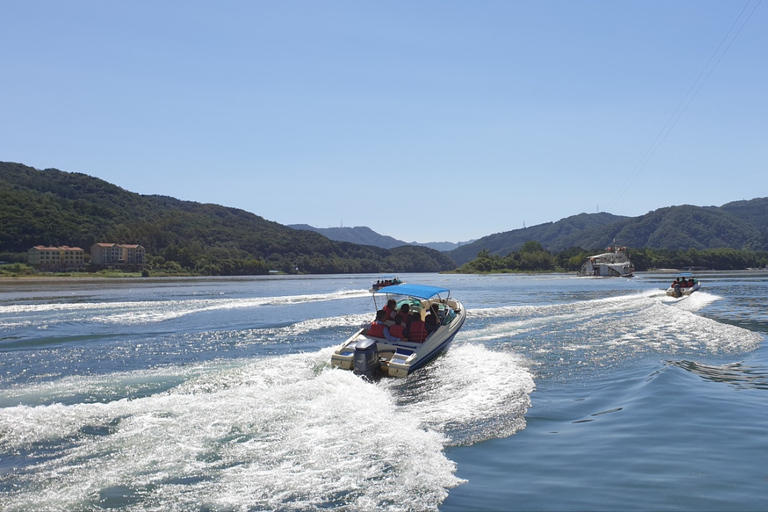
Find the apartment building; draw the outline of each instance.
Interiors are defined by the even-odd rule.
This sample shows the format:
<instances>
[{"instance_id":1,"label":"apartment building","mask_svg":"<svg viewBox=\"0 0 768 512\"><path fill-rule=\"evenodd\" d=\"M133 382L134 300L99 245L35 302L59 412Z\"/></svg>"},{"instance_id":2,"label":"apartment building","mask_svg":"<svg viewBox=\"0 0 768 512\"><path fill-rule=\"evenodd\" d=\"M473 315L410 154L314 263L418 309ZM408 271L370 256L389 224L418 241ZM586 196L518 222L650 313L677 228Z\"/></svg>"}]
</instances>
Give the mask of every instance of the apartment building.
<instances>
[{"instance_id":1,"label":"apartment building","mask_svg":"<svg viewBox=\"0 0 768 512\"><path fill-rule=\"evenodd\" d=\"M28 250L28 264L34 267L45 270L64 270L80 268L84 267L84 250L78 247L61 246L59 247L50 247L39 245Z\"/></svg>"},{"instance_id":2,"label":"apartment building","mask_svg":"<svg viewBox=\"0 0 768 512\"><path fill-rule=\"evenodd\" d=\"M143 246L134 244L98 243L91 246L91 264L102 266L144 266L146 254Z\"/></svg>"}]
</instances>

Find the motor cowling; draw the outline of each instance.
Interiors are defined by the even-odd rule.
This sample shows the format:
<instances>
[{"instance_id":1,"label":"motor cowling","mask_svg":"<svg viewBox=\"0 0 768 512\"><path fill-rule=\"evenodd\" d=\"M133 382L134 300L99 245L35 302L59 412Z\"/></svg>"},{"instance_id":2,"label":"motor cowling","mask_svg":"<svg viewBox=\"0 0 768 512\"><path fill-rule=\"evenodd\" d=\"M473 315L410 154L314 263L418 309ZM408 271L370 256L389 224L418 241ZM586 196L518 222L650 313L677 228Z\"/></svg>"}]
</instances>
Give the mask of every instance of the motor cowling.
<instances>
[{"instance_id":1,"label":"motor cowling","mask_svg":"<svg viewBox=\"0 0 768 512\"><path fill-rule=\"evenodd\" d=\"M355 351L353 355L353 372L369 380L374 380L380 376L380 361L376 341L369 339L364 339L356 343L355 347Z\"/></svg>"}]
</instances>

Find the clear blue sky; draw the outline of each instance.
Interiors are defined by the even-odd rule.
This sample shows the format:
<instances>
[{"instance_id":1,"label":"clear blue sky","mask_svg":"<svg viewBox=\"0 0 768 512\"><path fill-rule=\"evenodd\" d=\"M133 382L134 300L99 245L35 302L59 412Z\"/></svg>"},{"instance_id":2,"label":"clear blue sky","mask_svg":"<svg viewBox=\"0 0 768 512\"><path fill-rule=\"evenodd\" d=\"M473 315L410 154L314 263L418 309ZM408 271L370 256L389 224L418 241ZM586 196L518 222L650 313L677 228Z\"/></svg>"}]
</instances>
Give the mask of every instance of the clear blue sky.
<instances>
[{"instance_id":1,"label":"clear blue sky","mask_svg":"<svg viewBox=\"0 0 768 512\"><path fill-rule=\"evenodd\" d=\"M306 223L319 227L364 226L405 241L463 241L596 210L635 217L661 207L681 204L714 205L768 195L768 4L754 0L621 2L617 1L221 1L4 1L0 5L0 160L91 175L132 191L241 208L282 224Z\"/></svg>"}]
</instances>

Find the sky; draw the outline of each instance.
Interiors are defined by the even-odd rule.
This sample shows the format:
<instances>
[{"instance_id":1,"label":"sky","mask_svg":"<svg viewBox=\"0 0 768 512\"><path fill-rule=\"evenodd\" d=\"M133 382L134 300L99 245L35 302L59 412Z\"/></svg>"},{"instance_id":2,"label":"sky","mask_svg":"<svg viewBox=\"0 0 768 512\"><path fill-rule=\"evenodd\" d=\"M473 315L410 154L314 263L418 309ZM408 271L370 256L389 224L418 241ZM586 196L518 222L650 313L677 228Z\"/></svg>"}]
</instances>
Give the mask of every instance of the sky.
<instances>
[{"instance_id":1,"label":"sky","mask_svg":"<svg viewBox=\"0 0 768 512\"><path fill-rule=\"evenodd\" d=\"M768 3L760 0L596 1L293 1L40 1L4 0L0 8L0 160L87 174L141 194L155 194L243 209L282 224L308 224L319 228L363 226L407 242L466 241L587 212L639 216L662 207L686 204L709 206L768 195Z\"/></svg>"}]
</instances>

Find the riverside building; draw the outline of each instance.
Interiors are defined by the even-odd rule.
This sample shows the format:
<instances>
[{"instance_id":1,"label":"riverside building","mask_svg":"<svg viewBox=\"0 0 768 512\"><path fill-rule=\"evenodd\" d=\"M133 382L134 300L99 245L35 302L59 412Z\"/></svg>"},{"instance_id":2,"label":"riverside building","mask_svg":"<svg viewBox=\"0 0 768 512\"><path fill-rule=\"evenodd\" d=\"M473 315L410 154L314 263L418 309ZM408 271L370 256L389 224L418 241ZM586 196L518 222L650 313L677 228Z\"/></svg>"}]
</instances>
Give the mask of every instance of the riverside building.
<instances>
[{"instance_id":1,"label":"riverside building","mask_svg":"<svg viewBox=\"0 0 768 512\"><path fill-rule=\"evenodd\" d=\"M50 247L39 245L28 250L28 264L34 267L45 270L63 270L78 269L84 267L84 250L78 247L61 246L57 247Z\"/></svg>"}]
</instances>

